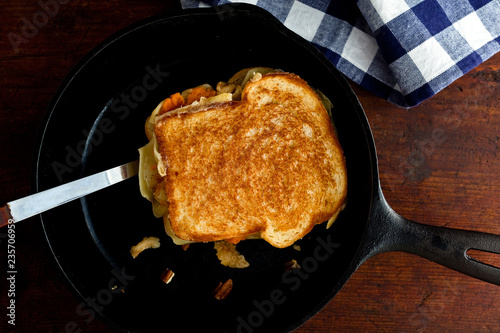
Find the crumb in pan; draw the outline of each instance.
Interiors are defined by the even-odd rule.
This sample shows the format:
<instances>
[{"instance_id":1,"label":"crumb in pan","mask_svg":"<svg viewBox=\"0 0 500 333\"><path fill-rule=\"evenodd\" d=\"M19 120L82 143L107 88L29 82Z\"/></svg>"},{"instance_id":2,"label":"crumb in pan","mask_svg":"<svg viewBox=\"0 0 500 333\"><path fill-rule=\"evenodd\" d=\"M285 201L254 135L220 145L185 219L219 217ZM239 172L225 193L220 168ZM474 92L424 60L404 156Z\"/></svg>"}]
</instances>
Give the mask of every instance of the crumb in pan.
<instances>
[{"instance_id":1,"label":"crumb in pan","mask_svg":"<svg viewBox=\"0 0 500 333\"><path fill-rule=\"evenodd\" d=\"M215 241L214 244L214 248L216 249L218 258L221 262L222 265L232 268L245 268L249 266L249 264L244 257L244 256L239 253L236 249L236 245L229 243L225 241Z\"/></svg>"},{"instance_id":2,"label":"crumb in pan","mask_svg":"<svg viewBox=\"0 0 500 333\"><path fill-rule=\"evenodd\" d=\"M130 252L133 258L135 258L142 252L147 249L152 248L158 248L160 247L160 243L159 238L155 237L146 237L136 245L131 247Z\"/></svg>"}]
</instances>

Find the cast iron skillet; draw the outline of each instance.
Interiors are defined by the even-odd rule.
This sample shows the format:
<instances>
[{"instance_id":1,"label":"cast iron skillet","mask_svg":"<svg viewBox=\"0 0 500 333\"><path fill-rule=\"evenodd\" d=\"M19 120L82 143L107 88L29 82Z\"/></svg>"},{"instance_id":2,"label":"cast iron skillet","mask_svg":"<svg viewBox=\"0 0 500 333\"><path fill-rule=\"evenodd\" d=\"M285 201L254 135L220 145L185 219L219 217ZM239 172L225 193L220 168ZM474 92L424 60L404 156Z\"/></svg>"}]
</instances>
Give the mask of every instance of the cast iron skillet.
<instances>
[{"instance_id":1,"label":"cast iron skillet","mask_svg":"<svg viewBox=\"0 0 500 333\"><path fill-rule=\"evenodd\" d=\"M500 284L500 270L470 259L465 252L470 248L500 253L500 236L421 225L407 220L395 213L384 200L379 184L375 147L369 126L359 102L343 77L322 54L304 40L288 30L267 12L251 5L227 5L209 9L186 10L176 14L152 18L117 34L92 51L70 74L51 103L40 135L34 182L38 191L138 158L137 149L146 143L143 122L159 101L177 91L207 82L214 85L220 80L226 80L242 67L269 66L296 73L330 97L335 106L333 116L347 161L349 182L348 206L329 231L322 224L297 243L301 249L276 249L259 240L242 242L237 247L252 265L245 269L230 269L219 265L212 244L194 244L186 251L172 244L164 232L162 222L152 216L150 204L140 196L136 178L45 213L41 217L46 236L55 260L82 302L74 312L89 323L97 314L112 327L121 332L145 332L163 330L235 332L279 332L294 330L319 311L341 288L357 268L367 259L381 252L398 250L412 252L451 268L495 284ZM128 250L145 236L158 236L162 242L159 249L145 251L133 260ZM224 301L215 300L212 294L214 287L230 278L234 281L233 290ZM176 272L174 278L168 286L159 278L166 267ZM300 265L300 269L286 270L284 265L294 258Z\"/></svg>"}]
</instances>

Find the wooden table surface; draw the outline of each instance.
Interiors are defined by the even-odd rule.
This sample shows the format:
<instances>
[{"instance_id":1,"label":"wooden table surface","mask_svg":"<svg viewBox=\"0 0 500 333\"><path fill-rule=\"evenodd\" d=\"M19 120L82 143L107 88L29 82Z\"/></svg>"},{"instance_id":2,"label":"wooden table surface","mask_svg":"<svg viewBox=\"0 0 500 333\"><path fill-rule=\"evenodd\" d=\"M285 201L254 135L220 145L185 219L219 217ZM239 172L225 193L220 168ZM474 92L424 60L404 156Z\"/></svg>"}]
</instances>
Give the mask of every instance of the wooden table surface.
<instances>
[{"instance_id":1,"label":"wooden table surface","mask_svg":"<svg viewBox=\"0 0 500 333\"><path fill-rule=\"evenodd\" d=\"M500 234L500 137L500 53L462 77L434 97L409 110L396 107L353 84L369 120L377 146L382 187L390 205L404 217L427 224L482 231ZM5 203L31 193L31 166L36 134L49 101L68 72L87 52L113 33L135 22L153 15L173 10L179 6L176 1L63 1L56 7L53 1L19 1L5 0L0 3L0 185L0 202ZM500 287L463 275L411 254L392 252L373 257L357 271L332 301L316 316L296 331L305 332L500 332ZM16 261L17 273L15 282L16 316L15 326L8 324L7 235L6 229L0 230L0 332L65 332L67 322L77 322L76 332L111 332L98 318L86 323L75 311L79 302L63 281L58 270L52 263L38 219L33 218L16 225ZM52 15L41 15L41 3L53 4L45 9ZM490 255L486 257L500 267L498 255ZM29 22L36 22L39 27L30 31Z\"/></svg>"}]
</instances>

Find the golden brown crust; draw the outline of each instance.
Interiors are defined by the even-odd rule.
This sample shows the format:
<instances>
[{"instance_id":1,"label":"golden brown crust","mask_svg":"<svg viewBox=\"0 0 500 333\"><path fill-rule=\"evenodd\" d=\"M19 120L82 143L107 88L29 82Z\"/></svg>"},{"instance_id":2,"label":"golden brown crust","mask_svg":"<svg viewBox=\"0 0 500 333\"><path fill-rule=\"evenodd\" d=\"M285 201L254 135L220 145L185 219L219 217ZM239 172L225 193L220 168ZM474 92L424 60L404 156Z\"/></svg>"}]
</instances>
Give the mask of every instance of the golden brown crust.
<instances>
[{"instance_id":1,"label":"golden brown crust","mask_svg":"<svg viewBox=\"0 0 500 333\"><path fill-rule=\"evenodd\" d=\"M344 203L347 190L346 169L343 153L327 113L316 93L297 75L286 73L274 73L265 75L255 82L250 81L244 88L241 101L224 103L210 106L200 111L177 114L164 117L157 122L155 132L159 152L167 169L165 184L169 205L169 216L173 230L179 238L192 241L205 242L245 236L261 232L261 237L276 247L286 247L303 237L318 223L324 222L339 212Z\"/></svg>"}]
</instances>

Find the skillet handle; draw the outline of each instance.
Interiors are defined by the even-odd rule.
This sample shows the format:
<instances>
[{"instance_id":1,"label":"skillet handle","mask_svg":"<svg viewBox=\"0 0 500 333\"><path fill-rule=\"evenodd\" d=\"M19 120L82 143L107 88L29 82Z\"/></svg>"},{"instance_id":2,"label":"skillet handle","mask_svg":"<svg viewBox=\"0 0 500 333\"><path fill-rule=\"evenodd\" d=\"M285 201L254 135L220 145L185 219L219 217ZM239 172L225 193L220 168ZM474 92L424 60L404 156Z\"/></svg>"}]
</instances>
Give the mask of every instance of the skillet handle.
<instances>
[{"instance_id":1,"label":"skillet handle","mask_svg":"<svg viewBox=\"0 0 500 333\"><path fill-rule=\"evenodd\" d=\"M471 249L500 254L500 235L420 224L409 220L397 214L392 209L381 195L373 210L373 227L367 233L368 241L371 245L368 257L387 251L402 251L412 253L457 271L493 284L500 285L500 267L493 266L472 258L466 252Z\"/></svg>"}]
</instances>

